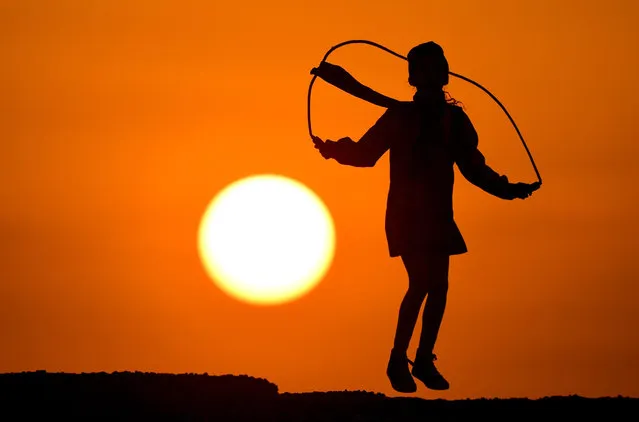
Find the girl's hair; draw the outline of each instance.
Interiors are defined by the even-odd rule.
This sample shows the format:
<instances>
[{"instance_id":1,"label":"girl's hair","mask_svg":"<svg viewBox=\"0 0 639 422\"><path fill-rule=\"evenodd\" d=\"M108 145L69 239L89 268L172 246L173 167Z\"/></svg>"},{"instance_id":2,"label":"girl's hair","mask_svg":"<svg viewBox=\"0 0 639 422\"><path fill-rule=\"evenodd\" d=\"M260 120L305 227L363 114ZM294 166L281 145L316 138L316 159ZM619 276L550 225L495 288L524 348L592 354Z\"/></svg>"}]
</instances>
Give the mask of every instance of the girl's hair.
<instances>
[{"instance_id":1,"label":"girl's hair","mask_svg":"<svg viewBox=\"0 0 639 422\"><path fill-rule=\"evenodd\" d=\"M448 91L442 89L442 90L444 93L445 97L445 101L449 104L457 106L459 106L463 109L465 108L462 102L457 100L453 97L452 97Z\"/></svg>"}]
</instances>

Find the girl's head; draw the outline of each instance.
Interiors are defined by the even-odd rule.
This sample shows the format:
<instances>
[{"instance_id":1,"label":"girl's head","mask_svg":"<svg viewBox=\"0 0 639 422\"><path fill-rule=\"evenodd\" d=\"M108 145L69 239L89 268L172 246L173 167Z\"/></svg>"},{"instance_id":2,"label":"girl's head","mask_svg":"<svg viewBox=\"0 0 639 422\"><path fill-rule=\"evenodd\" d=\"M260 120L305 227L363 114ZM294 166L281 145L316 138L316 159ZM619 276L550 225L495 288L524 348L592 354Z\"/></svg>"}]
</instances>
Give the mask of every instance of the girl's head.
<instances>
[{"instance_id":1,"label":"girl's head","mask_svg":"<svg viewBox=\"0 0 639 422\"><path fill-rule=\"evenodd\" d=\"M423 91L442 90L444 85L447 85L449 80L449 67L443 51L442 47L431 41L413 47L407 55L409 70L409 84L414 87L419 91Z\"/></svg>"}]
</instances>

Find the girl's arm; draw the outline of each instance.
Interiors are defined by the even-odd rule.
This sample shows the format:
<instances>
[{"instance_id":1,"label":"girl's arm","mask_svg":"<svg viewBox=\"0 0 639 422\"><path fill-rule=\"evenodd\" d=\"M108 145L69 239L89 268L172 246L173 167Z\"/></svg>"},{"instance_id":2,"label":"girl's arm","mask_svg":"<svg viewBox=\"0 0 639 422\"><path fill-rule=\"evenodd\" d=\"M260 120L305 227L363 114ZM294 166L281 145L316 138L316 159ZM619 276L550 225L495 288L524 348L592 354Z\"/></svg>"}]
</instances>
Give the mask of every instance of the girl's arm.
<instances>
[{"instance_id":1,"label":"girl's arm","mask_svg":"<svg viewBox=\"0 0 639 422\"><path fill-rule=\"evenodd\" d=\"M393 112L389 108L366 133L362 137L357 143L348 137L343 138L337 141L326 140L325 142L318 138L314 140L316 149L319 149L323 157L327 159L333 158L341 164L359 167L373 167L379 159L390 147L390 141L394 131L395 120L393 117Z\"/></svg>"},{"instance_id":2,"label":"girl's arm","mask_svg":"<svg viewBox=\"0 0 639 422\"><path fill-rule=\"evenodd\" d=\"M455 161L463 176L470 182L490 194L503 199L513 199L515 198L511 183L509 183L507 176L499 174L487 165L485 158L478 148L478 135L468 116L461 110L459 121L460 127L459 136L456 140L455 151Z\"/></svg>"}]
</instances>

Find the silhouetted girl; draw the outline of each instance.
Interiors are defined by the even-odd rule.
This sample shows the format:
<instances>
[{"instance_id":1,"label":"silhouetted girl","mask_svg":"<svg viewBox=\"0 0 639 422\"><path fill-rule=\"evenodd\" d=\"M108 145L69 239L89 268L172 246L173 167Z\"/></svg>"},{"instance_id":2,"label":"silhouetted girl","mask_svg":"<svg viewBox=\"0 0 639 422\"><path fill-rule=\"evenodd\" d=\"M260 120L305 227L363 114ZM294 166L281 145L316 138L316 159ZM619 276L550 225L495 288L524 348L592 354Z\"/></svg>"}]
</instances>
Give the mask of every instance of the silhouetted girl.
<instances>
[{"instance_id":1,"label":"silhouetted girl","mask_svg":"<svg viewBox=\"0 0 639 422\"><path fill-rule=\"evenodd\" d=\"M409 84L417 89L412 101L401 103L388 109L357 143L347 137L336 141L315 139L315 145L325 159L332 158L342 164L361 167L372 167L386 151L390 149L390 180L385 225L390 257L400 256L408 273L409 285L400 307L394 342L387 368L387 374L394 389L400 392L415 392L416 388L413 376L423 382L428 388L438 390L449 389L449 384L434 365L435 355L433 351L446 305L448 286L449 256L467 252L466 244L453 218L453 195L454 163L471 183L491 194L503 199L526 198L537 188L539 184L509 183L507 176L501 176L490 168L479 150L477 133L465 112L451 99L447 99L443 87L448 84L448 64L441 47L432 41L412 48L407 57L408 61ZM426 299L422 319L422 330L411 376L408 365L407 350L421 306ZM330 72L330 64L323 63L314 73Z\"/></svg>"}]
</instances>

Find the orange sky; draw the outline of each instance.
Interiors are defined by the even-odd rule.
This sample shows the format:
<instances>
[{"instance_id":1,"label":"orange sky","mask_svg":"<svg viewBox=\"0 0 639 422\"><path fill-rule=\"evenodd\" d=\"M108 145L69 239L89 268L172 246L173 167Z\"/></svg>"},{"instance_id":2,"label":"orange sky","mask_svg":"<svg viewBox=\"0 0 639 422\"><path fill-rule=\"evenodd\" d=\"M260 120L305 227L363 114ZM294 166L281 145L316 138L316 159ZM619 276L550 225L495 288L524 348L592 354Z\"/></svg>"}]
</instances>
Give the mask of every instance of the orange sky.
<instances>
[{"instance_id":1,"label":"orange sky","mask_svg":"<svg viewBox=\"0 0 639 422\"><path fill-rule=\"evenodd\" d=\"M502 201L479 190L457 175L454 211L471 253L452 258L449 303L437 348L438 365L453 385L445 394L419 390L417 396L451 398L571 394L639 396L639 265L636 254L639 232L634 218L637 199L639 76L639 7L635 1L467 1L446 2L386 1L142 1L15 1L0 4L0 280L0 371L45 370L77 372L126 370L249 374L270 379L284 391L363 389L395 395L385 375L400 300L408 283L400 260L388 258L383 223L388 180L387 155L372 170L346 167L321 159L307 135L305 102L310 70L333 44L352 38L372 39L404 54L416 44L433 39L443 46L452 70L481 82L502 100L523 132L544 179L543 188L527 201ZM205 206L220 189L238 178L264 172L285 175L303 182L324 199L335 220L338 241L334 263L323 283L299 301L278 307L252 307L225 296L206 276L196 251L196 231ZM509 121L487 95L466 83L453 79L448 90L466 106L490 165L514 181L535 181L534 173ZM313 96L314 131L321 137L361 136L383 112L318 81ZM405 99L411 96L404 62L367 46L350 46L330 58L382 93Z\"/></svg>"}]
</instances>

